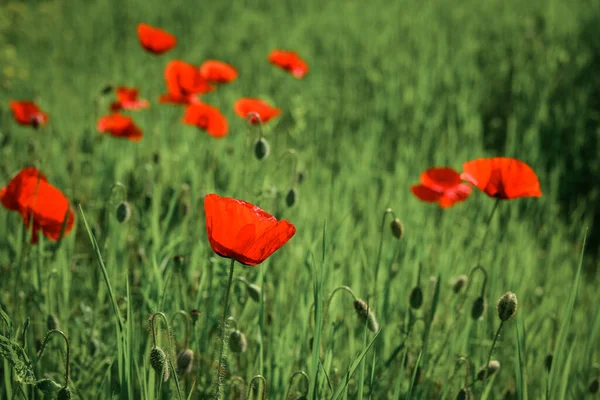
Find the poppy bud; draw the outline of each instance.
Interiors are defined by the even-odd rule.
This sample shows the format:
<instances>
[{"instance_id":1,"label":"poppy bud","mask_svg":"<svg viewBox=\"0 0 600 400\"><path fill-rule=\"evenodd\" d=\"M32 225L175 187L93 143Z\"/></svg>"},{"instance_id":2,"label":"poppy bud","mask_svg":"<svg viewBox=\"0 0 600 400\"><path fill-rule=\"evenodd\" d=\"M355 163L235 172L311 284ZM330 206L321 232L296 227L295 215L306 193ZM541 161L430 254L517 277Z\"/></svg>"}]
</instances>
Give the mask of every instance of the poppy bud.
<instances>
[{"instance_id":1,"label":"poppy bud","mask_svg":"<svg viewBox=\"0 0 600 400\"><path fill-rule=\"evenodd\" d=\"M287 192L285 201L287 206L290 207L294 206L296 204L298 195L297 190L294 188L292 188Z\"/></svg>"},{"instance_id":2,"label":"poppy bud","mask_svg":"<svg viewBox=\"0 0 600 400\"><path fill-rule=\"evenodd\" d=\"M551 368L552 368L553 356L552 354L548 354L545 358L544 360L544 364L547 371L550 372Z\"/></svg>"},{"instance_id":3,"label":"poppy bud","mask_svg":"<svg viewBox=\"0 0 600 400\"><path fill-rule=\"evenodd\" d=\"M477 374L477 379L479 380L483 380L490 376L494 374L498 371L500 367L500 363L496 360L491 360L487 368L487 377L486 374L486 365L483 365L479 370Z\"/></svg>"},{"instance_id":4,"label":"poppy bud","mask_svg":"<svg viewBox=\"0 0 600 400\"><path fill-rule=\"evenodd\" d=\"M483 296L479 296L474 302L471 311L471 315L472 319L476 320L480 319L485 311L486 305L485 299Z\"/></svg>"},{"instance_id":5,"label":"poppy bud","mask_svg":"<svg viewBox=\"0 0 600 400\"><path fill-rule=\"evenodd\" d=\"M507 321L509 319L514 316L517 311L518 304L516 295L511 292L507 292L497 301L497 310L499 318L503 321Z\"/></svg>"},{"instance_id":6,"label":"poppy bud","mask_svg":"<svg viewBox=\"0 0 600 400\"><path fill-rule=\"evenodd\" d=\"M251 298L256 302L260 302L261 290L260 286L259 286L255 284L248 284L247 287L248 294L250 298Z\"/></svg>"},{"instance_id":7,"label":"poppy bud","mask_svg":"<svg viewBox=\"0 0 600 400\"><path fill-rule=\"evenodd\" d=\"M116 209L116 217L118 222L120 223L124 223L128 221L131 216L131 209L129 203L125 201L124 201L120 203L119 204Z\"/></svg>"},{"instance_id":8,"label":"poppy bud","mask_svg":"<svg viewBox=\"0 0 600 400\"><path fill-rule=\"evenodd\" d=\"M58 330L60 329L59 322L57 318L54 314L50 314L47 318L47 328L49 331L52 330Z\"/></svg>"},{"instance_id":9,"label":"poppy bud","mask_svg":"<svg viewBox=\"0 0 600 400\"><path fill-rule=\"evenodd\" d=\"M458 294L464 286L467 283L468 279L467 275L459 275L461 276L457 277L453 284L453 290L455 294Z\"/></svg>"},{"instance_id":10,"label":"poppy bud","mask_svg":"<svg viewBox=\"0 0 600 400\"><path fill-rule=\"evenodd\" d=\"M422 289L418 286L412 289L409 299L410 307L416 310L420 308L422 306L423 300L423 294Z\"/></svg>"},{"instance_id":11,"label":"poppy bud","mask_svg":"<svg viewBox=\"0 0 600 400\"><path fill-rule=\"evenodd\" d=\"M165 352L161 348L157 347L152 347L150 354L150 363L152 367L159 376L161 376L164 381L166 381L169 379L170 373Z\"/></svg>"},{"instance_id":12,"label":"poppy bud","mask_svg":"<svg viewBox=\"0 0 600 400\"><path fill-rule=\"evenodd\" d=\"M365 301L361 299L356 299L353 304L356 312L362 324L367 324L367 328L374 333L378 331L379 327L378 323L374 314Z\"/></svg>"},{"instance_id":13,"label":"poppy bud","mask_svg":"<svg viewBox=\"0 0 600 400\"><path fill-rule=\"evenodd\" d=\"M191 373L192 368L193 364L194 354L191 349L188 348L181 351L177 356L177 370L183 374L187 374Z\"/></svg>"},{"instance_id":14,"label":"poppy bud","mask_svg":"<svg viewBox=\"0 0 600 400\"><path fill-rule=\"evenodd\" d=\"M229 340L229 345L232 352L237 353L242 353L246 351L247 347L247 342L245 334L240 331L236 329L230 333Z\"/></svg>"},{"instance_id":15,"label":"poppy bud","mask_svg":"<svg viewBox=\"0 0 600 400\"><path fill-rule=\"evenodd\" d=\"M600 389L600 383L598 379L599 378L596 378L592 380L589 385L588 388L589 393L594 394L598 393L598 392Z\"/></svg>"},{"instance_id":16,"label":"poppy bud","mask_svg":"<svg viewBox=\"0 0 600 400\"><path fill-rule=\"evenodd\" d=\"M400 219L399 218L395 218L391 223L391 229L394 236L395 237L399 240L403 239L404 233L404 226Z\"/></svg>"},{"instance_id":17,"label":"poppy bud","mask_svg":"<svg viewBox=\"0 0 600 400\"><path fill-rule=\"evenodd\" d=\"M41 379L35 383L35 387L44 393L44 395L53 398L61 388L61 385L60 385L52 380L48 379Z\"/></svg>"},{"instance_id":18,"label":"poppy bud","mask_svg":"<svg viewBox=\"0 0 600 400\"><path fill-rule=\"evenodd\" d=\"M258 160L262 160L264 158L268 157L270 151L270 147L268 143L265 139L261 137L255 142L254 147L254 151L255 155Z\"/></svg>"},{"instance_id":19,"label":"poppy bud","mask_svg":"<svg viewBox=\"0 0 600 400\"><path fill-rule=\"evenodd\" d=\"M466 400L470 399L470 394L467 388L462 388L458 393L456 399L457 400Z\"/></svg>"},{"instance_id":20,"label":"poppy bud","mask_svg":"<svg viewBox=\"0 0 600 400\"><path fill-rule=\"evenodd\" d=\"M302 184L306 179L306 171L301 171L297 173L297 180L298 184Z\"/></svg>"},{"instance_id":21,"label":"poppy bud","mask_svg":"<svg viewBox=\"0 0 600 400\"><path fill-rule=\"evenodd\" d=\"M61 388L58 393L57 396L57 400L67 400L71 399L71 393L70 389L66 386L62 388Z\"/></svg>"},{"instance_id":22,"label":"poppy bud","mask_svg":"<svg viewBox=\"0 0 600 400\"><path fill-rule=\"evenodd\" d=\"M101 93L102 95L106 95L111 93L113 89L113 86L111 84L107 84L106 86L102 88Z\"/></svg>"},{"instance_id":23,"label":"poppy bud","mask_svg":"<svg viewBox=\"0 0 600 400\"><path fill-rule=\"evenodd\" d=\"M194 310L190 311L190 316L194 324L196 323L199 317L200 313L200 311L196 309L192 309Z\"/></svg>"}]
</instances>

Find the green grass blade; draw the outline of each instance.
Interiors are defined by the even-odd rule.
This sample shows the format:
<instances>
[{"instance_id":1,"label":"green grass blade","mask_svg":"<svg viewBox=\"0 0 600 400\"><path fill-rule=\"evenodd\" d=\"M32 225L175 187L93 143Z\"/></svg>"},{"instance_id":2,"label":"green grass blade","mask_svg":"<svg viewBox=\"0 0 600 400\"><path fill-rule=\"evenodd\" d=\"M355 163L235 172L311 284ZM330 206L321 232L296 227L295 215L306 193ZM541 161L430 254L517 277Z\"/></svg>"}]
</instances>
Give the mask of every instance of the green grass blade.
<instances>
[{"instance_id":1,"label":"green grass blade","mask_svg":"<svg viewBox=\"0 0 600 400\"><path fill-rule=\"evenodd\" d=\"M519 400L528 400L526 377L524 367L525 369L525 362L523 358L526 349L525 345L524 326L522 317L519 317L515 325L517 337L517 344L516 348L517 354L516 361L517 359L516 378L516 385L517 395Z\"/></svg>"}]
</instances>

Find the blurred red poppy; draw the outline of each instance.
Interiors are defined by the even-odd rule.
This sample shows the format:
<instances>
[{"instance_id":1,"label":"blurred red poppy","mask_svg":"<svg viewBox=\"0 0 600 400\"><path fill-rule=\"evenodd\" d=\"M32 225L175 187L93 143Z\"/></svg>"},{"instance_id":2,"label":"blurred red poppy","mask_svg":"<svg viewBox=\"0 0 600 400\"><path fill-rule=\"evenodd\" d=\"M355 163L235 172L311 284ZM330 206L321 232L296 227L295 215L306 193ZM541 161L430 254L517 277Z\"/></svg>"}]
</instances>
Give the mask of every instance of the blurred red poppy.
<instances>
[{"instance_id":1,"label":"blurred red poppy","mask_svg":"<svg viewBox=\"0 0 600 400\"><path fill-rule=\"evenodd\" d=\"M22 217L27 228L31 225L33 226L32 237L32 242L37 244L40 229L46 237L53 241L59 240L64 223L64 235L68 234L73 228L75 217L68 200L59 190L50 184L45 176L33 167L27 167L20 171L4 188L0 189L0 200L7 209L19 212Z\"/></svg>"},{"instance_id":2,"label":"blurred red poppy","mask_svg":"<svg viewBox=\"0 0 600 400\"><path fill-rule=\"evenodd\" d=\"M115 137L124 138L136 142L141 141L143 134L140 128L134 123L132 118L118 113L114 113L100 118L97 124L97 129L99 132L106 133Z\"/></svg>"},{"instance_id":3,"label":"blurred red poppy","mask_svg":"<svg viewBox=\"0 0 600 400\"><path fill-rule=\"evenodd\" d=\"M459 202L466 200L471 192L471 187L467 184L461 183L460 174L451 168L447 167L436 167L425 170L420 176L420 180L421 184L411 186L411 190L416 197L425 202L437 202L441 208L448 208Z\"/></svg>"},{"instance_id":4,"label":"blurred red poppy","mask_svg":"<svg viewBox=\"0 0 600 400\"><path fill-rule=\"evenodd\" d=\"M122 109L127 110L137 110L147 108L149 107L149 102L145 99L139 99L138 97L139 93L138 89L134 88L124 87L118 87L116 90L117 101L112 103L110 107L112 111L118 111Z\"/></svg>"},{"instance_id":5,"label":"blurred red poppy","mask_svg":"<svg viewBox=\"0 0 600 400\"><path fill-rule=\"evenodd\" d=\"M269 54L268 59L269 62L290 73L295 77L299 79L304 77L308 73L309 69L307 64L296 52L292 51L288 51L276 49Z\"/></svg>"},{"instance_id":6,"label":"blurred red poppy","mask_svg":"<svg viewBox=\"0 0 600 400\"><path fill-rule=\"evenodd\" d=\"M164 53L176 46L177 41L175 36L163 30L144 23L139 23L137 26L137 30L138 38L142 47L149 52L159 55Z\"/></svg>"},{"instance_id":7,"label":"blurred red poppy","mask_svg":"<svg viewBox=\"0 0 600 400\"><path fill-rule=\"evenodd\" d=\"M281 114L281 109L271 106L267 103L259 99L249 98L241 98L236 101L234 105L234 110L237 115L245 119L250 118L250 122L254 124L261 122L262 123L266 123L273 118ZM259 116L260 122L255 116L255 114Z\"/></svg>"},{"instance_id":8,"label":"blurred red poppy","mask_svg":"<svg viewBox=\"0 0 600 400\"><path fill-rule=\"evenodd\" d=\"M159 100L162 103L186 104L190 104L198 101L197 96L198 95L210 92L214 90L213 86L201 76L199 69L188 63L178 60L172 60L167 65L165 69L164 76L166 83L168 93L161 96Z\"/></svg>"},{"instance_id":9,"label":"blurred red poppy","mask_svg":"<svg viewBox=\"0 0 600 400\"><path fill-rule=\"evenodd\" d=\"M11 111L16 122L22 125L29 125L35 128L45 125L48 121L49 118L47 114L40 109L33 101L10 101L9 104Z\"/></svg>"},{"instance_id":10,"label":"blurred red poppy","mask_svg":"<svg viewBox=\"0 0 600 400\"><path fill-rule=\"evenodd\" d=\"M204 103L196 103L190 105L186 108L184 116L182 120L185 124L195 126L206 131L211 136L218 138L225 137L228 132L228 123L226 118L217 108Z\"/></svg>"},{"instance_id":11,"label":"blurred red poppy","mask_svg":"<svg viewBox=\"0 0 600 400\"><path fill-rule=\"evenodd\" d=\"M293 224L283 220L279 221L274 217L256 206L244 201L231 198L221 197L215 194L205 195L204 202L207 232L210 244L213 250L222 257L231 258L243 264L254 266L260 264L273 253L281 247L294 235L296 230Z\"/></svg>"},{"instance_id":12,"label":"blurred red poppy","mask_svg":"<svg viewBox=\"0 0 600 400\"><path fill-rule=\"evenodd\" d=\"M495 157L493 158L481 158L466 162L463 165L462 179L471 183L491 197L506 200L524 197L540 197L542 194L539 181L537 176L531 167L525 163L517 159L505 157Z\"/></svg>"},{"instance_id":13,"label":"blurred red poppy","mask_svg":"<svg viewBox=\"0 0 600 400\"><path fill-rule=\"evenodd\" d=\"M206 60L200 67L200 73L203 79L210 82L223 84L224 83L228 83L233 81L237 78L238 74L236 69L231 65L221 61L213 60Z\"/></svg>"}]
</instances>

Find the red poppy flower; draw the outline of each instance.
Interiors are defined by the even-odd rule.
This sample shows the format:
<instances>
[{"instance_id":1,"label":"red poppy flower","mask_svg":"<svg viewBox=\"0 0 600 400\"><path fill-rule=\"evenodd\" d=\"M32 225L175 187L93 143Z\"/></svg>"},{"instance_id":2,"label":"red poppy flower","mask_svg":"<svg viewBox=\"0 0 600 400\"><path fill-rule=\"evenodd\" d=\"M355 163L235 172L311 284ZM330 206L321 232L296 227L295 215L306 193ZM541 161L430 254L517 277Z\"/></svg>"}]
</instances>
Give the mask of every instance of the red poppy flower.
<instances>
[{"instance_id":1,"label":"red poppy flower","mask_svg":"<svg viewBox=\"0 0 600 400\"><path fill-rule=\"evenodd\" d=\"M268 61L273 64L284 70L289 72L295 77L299 79L304 77L308 73L309 69L307 64L297 53L293 51L289 51L281 50L276 49L271 52L268 57Z\"/></svg>"},{"instance_id":2,"label":"red poppy flower","mask_svg":"<svg viewBox=\"0 0 600 400\"><path fill-rule=\"evenodd\" d=\"M159 100L161 103L190 104L198 101L196 96L213 91L214 87L202 77L199 70L191 64L178 60L172 60L167 65L165 69L164 75L166 82L168 93L161 96Z\"/></svg>"},{"instance_id":3,"label":"red poppy flower","mask_svg":"<svg viewBox=\"0 0 600 400\"><path fill-rule=\"evenodd\" d=\"M184 116L182 120L185 124L195 126L206 131L211 136L218 138L225 137L228 132L228 123L226 118L217 108L204 103L196 103L190 105L186 108Z\"/></svg>"},{"instance_id":4,"label":"red poppy flower","mask_svg":"<svg viewBox=\"0 0 600 400\"><path fill-rule=\"evenodd\" d=\"M537 176L531 167L522 161L513 158L501 157L493 158L481 158L463 163L463 172L461 178L473 184L483 191L489 196L505 200L526 197L540 197L542 194L539 181Z\"/></svg>"},{"instance_id":5,"label":"red poppy flower","mask_svg":"<svg viewBox=\"0 0 600 400\"><path fill-rule=\"evenodd\" d=\"M234 105L234 110L236 114L245 119L250 118L250 122L254 124L261 122L266 123L273 118L281 114L281 109L271 106L267 103L259 99L249 98L241 98L236 101ZM256 114L260 117L260 121L252 115Z\"/></svg>"},{"instance_id":6,"label":"red poppy flower","mask_svg":"<svg viewBox=\"0 0 600 400\"><path fill-rule=\"evenodd\" d=\"M244 201L231 198L221 197L215 194L205 195L204 203L207 231L210 244L213 250L222 257L231 258L243 264L254 266L260 264L273 253L281 247L294 235L296 230L293 224L283 220L279 221L274 217L256 206Z\"/></svg>"},{"instance_id":7,"label":"red poppy flower","mask_svg":"<svg viewBox=\"0 0 600 400\"><path fill-rule=\"evenodd\" d=\"M40 109L33 101L10 101L9 104L11 111L16 122L22 125L29 125L36 128L47 123L49 118L47 114Z\"/></svg>"},{"instance_id":8,"label":"red poppy flower","mask_svg":"<svg viewBox=\"0 0 600 400\"><path fill-rule=\"evenodd\" d=\"M237 78L238 74L236 69L231 65L221 61L213 60L206 60L200 67L200 73L203 79L210 82L217 83L228 83L233 81Z\"/></svg>"},{"instance_id":9,"label":"red poppy flower","mask_svg":"<svg viewBox=\"0 0 600 400\"><path fill-rule=\"evenodd\" d=\"M137 26L137 33L141 45L145 50L158 55L166 52L175 47L177 41L175 36L163 30L144 23L139 23Z\"/></svg>"},{"instance_id":10,"label":"red poppy flower","mask_svg":"<svg viewBox=\"0 0 600 400\"><path fill-rule=\"evenodd\" d=\"M461 182L460 174L451 168L447 167L436 167L428 169L421 174L420 179L421 184L411 186L412 193L421 200L428 202L437 202L441 208L448 208L459 202L466 200L471 192L471 187Z\"/></svg>"},{"instance_id":11,"label":"red poppy flower","mask_svg":"<svg viewBox=\"0 0 600 400\"><path fill-rule=\"evenodd\" d=\"M0 189L0 200L7 209L20 212L27 227L33 224L32 242L37 243L39 230L52 241L56 241L60 236L66 216L64 235L66 235L72 230L75 218L73 210L70 208L68 199L56 188L49 183L44 175L31 166L20 171L4 188Z\"/></svg>"},{"instance_id":12,"label":"red poppy flower","mask_svg":"<svg viewBox=\"0 0 600 400\"><path fill-rule=\"evenodd\" d=\"M117 113L109 115L100 118L97 125L98 132L106 133L116 137L129 139L129 140L134 142L141 141L143 135L141 129L134 123L132 118Z\"/></svg>"},{"instance_id":13,"label":"red poppy flower","mask_svg":"<svg viewBox=\"0 0 600 400\"><path fill-rule=\"evenodd\" d=\"M125 87L118 87L116 90L117 101L112 103L110 107L112 111L118 111L122 109L129 110L136 110L143 109L149 107L149 102L145 99L139 99L138 97L139 93L138 89Z\"/></svg>"}]
</instances>

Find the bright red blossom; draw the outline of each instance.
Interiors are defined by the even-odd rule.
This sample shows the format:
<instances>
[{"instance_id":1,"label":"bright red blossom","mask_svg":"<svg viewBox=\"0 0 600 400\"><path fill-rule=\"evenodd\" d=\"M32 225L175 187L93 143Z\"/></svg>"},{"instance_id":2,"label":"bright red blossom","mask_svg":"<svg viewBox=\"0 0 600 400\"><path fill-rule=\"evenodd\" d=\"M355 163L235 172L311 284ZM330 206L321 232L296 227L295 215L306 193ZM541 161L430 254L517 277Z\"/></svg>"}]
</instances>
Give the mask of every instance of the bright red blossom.
<instances>
[{"instance_id":1,"label":"bright red blossom","mask_svg":"<svg viewBox=\"0 0 600 400\"><path fill-rule=\"evenodd\" d=\"M166 83L168 93L161 96L159 100L162 103L187 104L198 102L197 95L210 92L214 90L213 86L201 76L200 71L194 66L180 60L172 60L167 65L165 69L164 76Z\"/></svg>"},{"instance_id":2,"label":"bright red blossom","mask_svg":"<svg viewBox=\"0 0 600 400\"><path fill-rule=\"evenodd\" d=\"M308 73L309 69L307 64L296 52L276 49L271 52L268 57L269 62L290 73L295 77L299 79L304 77Z\"/></svg>"},{"instance_id":3,"label":"bright red blossom","mask_svg":"<svg viewBox=\"0 0 600 400\"><path fill-rule=\"evenodd\" d=\"M262 123L266 123L281 113L281 109L271 106L267 103L259 99L251 98L241 98L236 101L234 105L234 110L239 117L246 119L250 118L250 122L254 124L261 122ZM255 116L255 114L259 116L260 122Z\"/></svg>"},{"instance_id":4,"label":"bright red blossom","mask_svg":"<svg viewBox=\"0 0 600 400\"><path fill-rule=\"evenodd\" d=\"M196 103L190 105L186 108L184 116L182 120L185 124L195 126L206 131L211 136L218 138L226 136L228 132L228 123L226 118L217 108L204 103Z\"/></svg>"},{"instance_id":5,"label":"bright red blossom","mask_svg":"<svg viewBox=\"0 0 600 400\"><path fill-rule=\"evenodd\" d=\"M143 134L140 128L134 123L132 118L118 113L114 113L100 118L97 124L97 131L108 134L115 137L124 138L134 142L141 141Z\"/></svg>"},{"instance_id":6,"label":"bright red blossom","mask_svg":"<svg viewBox=\"0 0 600 400\"><path fill-rule=\"evenodd\" d=\"M222 257L231 258L243 264L254 266L260 264L273 253L281 247L294 235L296 230L294 225L284 220L280 221L260 208L245 201L231 198L221 197L215 194L205 195L204 203L207 231L210 244L213 250Z\"/></svg>"},{"instance_id":7,"label":"bright red blossom","mask_svg":"<svg viewBox=\"0 0 600 400\"><path fill-rule=\"evenodd\" d=\"M459 202L466 200L471 192L471 187L461 182L460 174L451 168L447 167L436 167L425 170L421 175L420 180L421 184L411 186L411 190L416 197L423 201L430 202L437 202L441 208L448 208Z\"/></svg>"},{"instance_id":8,"label":"bright red blossom","mask_svg":"<svg viewBox=\"0 0 600 400\"><path fill-rule=\"evenodd\" d=\"M537 176L531 167L522 161L513 158L503 157L496 157L492 158L481 158L463 163L463 171L461 178L471 183L491 197L506 200L524 197L540 197L542 194L539 181Z\"/></svg>"},{"instance_id":9,"label":"bright red blossom","mask_svg":"<svg viewBox=\"0 0 600 400\"><path fill-rule=\"evenodd\" d=\"M177 41L175 36L163 30L144 23L139 23L137 26L137 30L138 38L142 47L146 50L154 54L159 55L164 53L176 46Z\"/></svg>"},{"instance_id":10,"label":"bright red blossom","mask_svg":"<svg viewBox=\"0 0 600 400\"><path fill-rule=\"evenodd\" d=\"M40 109L33 101L10 101L9 104L11 111L16 122L22 125L27 125L35 127L42 126L47 123L49 118L47 114Z\"/></svg>"},{"instance_id":11,"label":"bright red blossom","mask_svg":"<svg viewBox=\"0 0 600 400\"><path fill-rule=\"evenodd\" d=\"M138 99L139 93L138 89L134 88L124 87L118 87L116 90L117 101L112 103L110 107L112 111L118 111L122 109L127 110L136 110L143 109L149 107L149 102L145 99Z\"/></svg>"},{"instance_id":12,"label":"bright red blossom","mask_svg":"<svg viewBox=\"0 0 600 400\"><path fill-rule=\"evenodd\" d=\"M58 240L64 225L64 236L72 230L75 218L73 210L70 208L68 199L56 188L49 183L44 175L33 167L27 167L18 173L4 188L0 189L0 200L7 209L19 212L27 228L33 224L32 242L37 243L39 230L52 241Z\"/></svg>"},{"instance_id":13,"label":"bright red blossom","mask_svg":"<svg viewBox=\"0 0 600 400\"><path fill-rule=\"evenodd\" d=\"M221 61L213 60L207 60L201 65L199 70L201 77L207 81L215 83L228 83L233 81L237 78L238 74L236 69L231 65Z\"/></svg>"}]
</instances>

